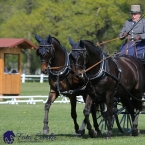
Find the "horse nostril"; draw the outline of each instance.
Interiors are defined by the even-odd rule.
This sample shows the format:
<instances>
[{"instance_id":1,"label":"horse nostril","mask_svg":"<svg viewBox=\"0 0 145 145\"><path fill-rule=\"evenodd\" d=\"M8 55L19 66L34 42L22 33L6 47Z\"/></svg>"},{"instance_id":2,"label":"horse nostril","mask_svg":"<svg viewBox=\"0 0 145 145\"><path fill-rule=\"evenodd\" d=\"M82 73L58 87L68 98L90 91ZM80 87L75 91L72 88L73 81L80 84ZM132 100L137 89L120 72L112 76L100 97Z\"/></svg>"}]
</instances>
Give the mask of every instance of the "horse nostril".
<instances>
[{"instance_id":1,"label":"horse nostril","mask_svg":"<svg viewBox=\"0 0 145 145\"><path fill-rule=\"evenodd\" d=\"M45 69L41 71L43 74L47 74L48 73L47 69Z\"/></svg>"}]
</instances>

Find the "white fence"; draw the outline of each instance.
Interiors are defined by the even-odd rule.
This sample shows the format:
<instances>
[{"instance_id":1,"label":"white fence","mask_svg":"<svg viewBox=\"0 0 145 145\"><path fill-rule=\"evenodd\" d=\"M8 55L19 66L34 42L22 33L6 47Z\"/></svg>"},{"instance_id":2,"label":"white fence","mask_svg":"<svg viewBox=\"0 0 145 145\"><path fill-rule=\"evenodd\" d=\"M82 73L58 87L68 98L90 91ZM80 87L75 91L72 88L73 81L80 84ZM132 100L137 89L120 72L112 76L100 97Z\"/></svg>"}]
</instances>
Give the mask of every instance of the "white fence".
<instances>
[{"instance_id":1,"label":"white fence","mask_svg":"<svg viewBox=\"0 0 145 145\"><path fill-rule=\"evenodd\" d=\"M38 82L43 83L45 79L47 82L48 80L48 75L40 74L42 75L27 75L23 74L22 73L21 78L22 83L25 83L27 81L40 81Z\"/></svg>"},{"instance_id":2,"label":"white fence","mask_svg":"<svg viewBox=\"0 0 145 145\"><path fill-rule=\"evenodd\" d=\"M14 104L18 105L20 103L32 104L36 104L38 102L46 103L46 102L48 98L48 96L0 96L0 100L6 99L6 101L0 101L0 104ZM54 103L70 103L70 101L67 97L63 96L61 96L57 99L59 100L55 100ZM82 96L77 96L78 103L84 103Z\"/></svg>"},{"instance_id":3,"label":"white fence","mask_svg":"<svg viewBox=\"0 0 145 145\"><path fill-rule=\"evenodd\" d=\"M36 102L40 102L45 103L47 101L48 97L49 96L0 96L0 100L7 100L5 101L0 101L0 104L14 104L23 103L32 104L36 104ZM25 83L27 81L39 81L41 83L45 82L43 81L48 81L48 75L40 74L42 75L27 75L23 74L22 73L21 78L22 83ZM70 103L70 101L67 97L63 96L61 96L56 100L55 99L54 103ZM77 96L78 103L84 103L82 96Z\"/></svg>"}]
</instances>

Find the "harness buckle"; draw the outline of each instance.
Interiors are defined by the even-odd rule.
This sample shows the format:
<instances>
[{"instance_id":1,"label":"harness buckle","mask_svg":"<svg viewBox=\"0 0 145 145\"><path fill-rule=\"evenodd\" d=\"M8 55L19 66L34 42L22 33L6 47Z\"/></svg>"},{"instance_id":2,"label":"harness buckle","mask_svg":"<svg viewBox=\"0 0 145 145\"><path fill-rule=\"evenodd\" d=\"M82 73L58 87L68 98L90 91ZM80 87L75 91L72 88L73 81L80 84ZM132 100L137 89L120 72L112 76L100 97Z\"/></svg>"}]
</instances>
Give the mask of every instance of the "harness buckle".
<instances>
[{"instance_id":1,"label":"harness buckle","mask_svg":"<svg viewBox=\"0 0 145 145\"><path fill-rule=\"evenodd\" d=\"M73 90L70 90L68 91L70 95L71 94L73 93Z\"/></svg>"}]
</instances>

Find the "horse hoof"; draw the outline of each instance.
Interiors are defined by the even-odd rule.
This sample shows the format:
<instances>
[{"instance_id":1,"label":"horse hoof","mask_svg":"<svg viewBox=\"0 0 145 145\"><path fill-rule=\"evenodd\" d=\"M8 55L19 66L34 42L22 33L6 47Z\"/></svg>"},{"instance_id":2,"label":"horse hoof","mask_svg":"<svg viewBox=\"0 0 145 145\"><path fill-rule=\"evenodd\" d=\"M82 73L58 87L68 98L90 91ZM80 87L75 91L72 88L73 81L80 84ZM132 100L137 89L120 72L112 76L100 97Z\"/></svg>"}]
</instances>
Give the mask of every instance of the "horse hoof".
<instances>
[{"instance_id":1,"label":"horse hoof","mask_svg":"<svg viewBox=\"0 0 145 145\"><path fill-rule=\"evenodd\" d=\"M85 133L85 129L81 130L78 130L78 135L79 133L82 137Z\"/></svg>"},{"instance_id":2,"label":"horse hoof","mask_svg":"<svg viewBox=\"0 0 145 145\"><path fill-rule=\"evenodd\" d=\"M140 132L138 129L134 129L136 130L132 130L132 134L130 135L134 136L138 136Z\"/></svg>"},{"instance_id":3,"label":"horse hoof","mask_svg":"<svg viewBox=\"0 0 145 145\"><path fill-rule=\"evenodd\" d=\"M102 135L102 134L101 130L98 130L97 133L98 135Z\"/></svg>"},{"instance_id":4,"label":"horse hoof","mask_svg":"<svg viewBox=\"0 0 145 145\"><path fill-rule=\"evenodd\" d=\"M44 135L48 135L49 131L49 129L43 129L43 133Z\"/></svg>"},{"instance_id":5,"label":"horse hoof","mask_svg":"<svg viewBox=\"0 0 145 145\"><path fill-rule=\"evenodd\" d=\"M77 137L81 137L81 134L79 133L75 133L73 134Z\"/></svg>"},{"instance_id":6,"label":"horse hoof","mask_svg":"<svg viewBox=\"0 0 145 145\"><path fill-rule=\"evenodd\" d=\"M112 134L112 131L108 131L108 133L107 133L105 138L108 139L110 139Z\"/></svg>"},{"instance_id":7,"label":"horse hoof","mask_svg":"<svg viewBox=\"0 0 145 145\"><path fill-rule=\"evenodd\" d=\"M92 138L96 138L97 136L97 132L92 129L92 130L89 131L89 136Z\"/></svg>"},{"instance_id":8,"label":"horse hoof","mask_svg":"<svg viewBox=\"0 0 145 145\"><path fill-rule=\"evenodd\" d=\"M106 140L107 138L107 140L111 138L112 137L105 137Z\"/></svg>"}]
</instances>

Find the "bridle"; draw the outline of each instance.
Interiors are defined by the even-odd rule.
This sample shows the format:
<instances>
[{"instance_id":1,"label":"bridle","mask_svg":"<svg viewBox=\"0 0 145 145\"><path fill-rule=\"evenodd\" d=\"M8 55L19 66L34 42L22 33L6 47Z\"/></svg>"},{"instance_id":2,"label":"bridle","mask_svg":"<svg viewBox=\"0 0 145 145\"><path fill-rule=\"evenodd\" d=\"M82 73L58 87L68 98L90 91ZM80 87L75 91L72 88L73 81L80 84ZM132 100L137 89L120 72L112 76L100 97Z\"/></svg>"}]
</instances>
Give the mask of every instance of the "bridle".
<instances>
[{"instance_id":1,"label":"bridle","mask_svg":"<svg viewBox=\"0 0 145 145\"><path fill-rule=\"evenodd\" d=\"M86 48L82 49L72 49L73 52L76 51L78 52L78 54L75 58L71 53L72 58L75 62L75 65L74 63L75 67L81 67L84 71L86 68L86 64L88 60L87 59L88 54ZM81 64L79 64L79 59L82 57L84 59L82 61L84 62Z\"/></svg>"},{"instance_id":2,"label":"bridle","mask_svg":"<svg viewBox=\"0 0 145 145\"><path fill-rule=\"evenodd\" d=\"M72 51L75 51L79 54L75 57L72 55L75 59L76 57L76 63L73 65L81 67L83 69L82 72L84 72L80 75L78 76L83 77L84 75L86 79L91 81L92 80L98 79L105 75L104 71L106 71L106 60L103 60L101 64L100 62L100 68L98 72L96 74L92 75L87 73L86 70L86 65L88 61L89 57L89 55L86 48L78 49L80 48L74 48L76 49L72 49ZM98 49L98 50L100 54L100 59L104 59L105 57L105 56L101 49ZM84 61L84 63L80 65L79 61L78 63L80 57L82 56L82 58Z\"/></svg>"},{"instance_id":3,"label":"bridle","mask_svg":"<svg viewBox=\"0 0 145 145\"><path fill-rule=\"evenodd\" d=\"M52 59L54 58L55 49L54 48L52 44L45 44L47 45L43 44L41 44L40 43L39 48L37 51L37 55L40 56L41 60L41 63L45 63L50 64ZM49 61L48 62L45 58L46 54L47 56L49 53L50 57ZM40 50L41 52L42 53L39 52Z\"/></svg>"}]
</instances>

